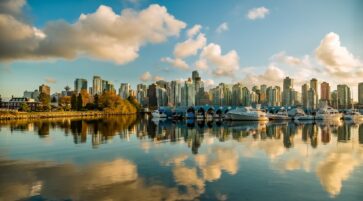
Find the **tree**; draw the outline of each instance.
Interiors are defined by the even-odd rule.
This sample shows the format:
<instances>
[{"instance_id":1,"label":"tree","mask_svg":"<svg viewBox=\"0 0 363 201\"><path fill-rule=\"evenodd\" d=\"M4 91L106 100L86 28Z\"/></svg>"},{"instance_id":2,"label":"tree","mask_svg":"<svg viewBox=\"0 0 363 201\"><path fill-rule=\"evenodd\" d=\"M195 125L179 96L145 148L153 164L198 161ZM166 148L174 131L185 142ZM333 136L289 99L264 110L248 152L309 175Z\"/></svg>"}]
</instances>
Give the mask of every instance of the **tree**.
<instances>
[{"instance_id":1,"label":"tree","mask_svg":"<svg viewBox=\"0 0 363 201\"><path fill-rule=\"evenodd\" d=\"M50 103L50 95L47 94L42 92L41 94L40 92L38 99L39 97L39 102L43 105L49 105Z\"/></svg>"},{"instance_id":2,"label":"tree","mask_svg":"<svg viewBox=\"0 0 363 201\"><path fill-rule=\"evenodd\" d=\"M126 99L138 110L142 109L141 108L141 105L134 96L130 96Z\"/></svg>"},{"instance_id":3,"label":"tree","mask_svg":"<svg viewBox=\"0 0 363 201\"><path fill-rule=\"evenodd\" d=\"M91 102L91 98L89 94L86 89L82 89L80 92L80 93L82 96L82 106L86 106L87 104Z\"/></svg>"},{"instance_id":4,"label":"tree","mask_svg":"<svg viewBox=\"0 0 363 201\"><path fill-rule=\"evenodd\" d=\"M19 110L22 111L26 112L30 111L30 108L27 103L21 103Z\"/></svg>"},{"instance_id":5,"label":"tree","mask_svg":"<svg viewBox=\"0 0 363 201\"><path fill-rule=\"evenodd\" d=\"M94 97L94 109L98 109L99 107L99 98L98 94L95 94Z\"/></svg>"},{"instance_id":6,"label":"tree","mask_svg":"<svg viewBox=\"0 0 363 201\"><path fill-rule=\"evenodd\" d=\"M77 101L77 110L80 111L83 109L83 101L81 92L78 96Z\"/></svg>"},{"instance_id":7,"label":"tree","mask_svg":"<svg viewBox=\"0 0 363 201\"><path fill-rule=\"evenodd\" d=\"M42 92L42 94L41 92L39 96L38 99L39 97L39 102L41 103L40 105L42 110L49 110L50 108L50 95L47 94Z\"/></svg>"},{"instance_id":8,"label":"tree","mask_svg":"<svg viewBox=\"0 0 363 201\"><path fill-rule=\"evenodd\" d=\"M70 110L71 106L71 97L69 96L64 96L60 97L58 102L59 106L60 106L65 110Z\"/></svg>"},{"instance_id":9,"label":"tree","mask_svg":"<svg viewBox=\"0 0 363 201\"><path fill-rule=\"evenodd\" d=\"M73 93L71 97L71 108L72 110L76 110L77 108L77 97L75 93Z\"/></svg>"}]
</instances>

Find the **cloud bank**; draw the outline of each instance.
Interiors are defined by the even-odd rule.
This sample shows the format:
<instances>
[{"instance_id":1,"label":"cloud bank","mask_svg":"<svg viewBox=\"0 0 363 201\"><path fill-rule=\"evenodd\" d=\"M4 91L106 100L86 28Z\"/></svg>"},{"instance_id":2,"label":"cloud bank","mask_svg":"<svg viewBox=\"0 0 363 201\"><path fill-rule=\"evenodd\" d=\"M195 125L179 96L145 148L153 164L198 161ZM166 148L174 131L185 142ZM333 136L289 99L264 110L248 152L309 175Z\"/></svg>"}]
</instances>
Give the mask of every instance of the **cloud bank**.
<instances>
[{"instance_id":1,"label":"cloud bank","mask_svg":"<svg viewBox=\"0 0 363 201\"><path fill-rule=\"evenodd\" d=\"M14 1L5 1L0 4L0 41L0 61L8 61L22 59L36 60L54 58L74 59L83 55L99 59L112 61L118 64L124 64L132 61L139 57L138 53L141 47L149 43L154 44L161 43L167 40L167 37L178 36L181 29L187 27L185 23L177 19L169 13L165 7L154 4L143 10L137 11L130 9L125 9L120 14L116 14L111 7L101 5L94 13L86 14L81 14L78 20L72 24L62 20L48 22L44 28L40 29L22 20L21 13L22 8L25 4L25 1L18 0Z\"/></svg>"}]
</instances>

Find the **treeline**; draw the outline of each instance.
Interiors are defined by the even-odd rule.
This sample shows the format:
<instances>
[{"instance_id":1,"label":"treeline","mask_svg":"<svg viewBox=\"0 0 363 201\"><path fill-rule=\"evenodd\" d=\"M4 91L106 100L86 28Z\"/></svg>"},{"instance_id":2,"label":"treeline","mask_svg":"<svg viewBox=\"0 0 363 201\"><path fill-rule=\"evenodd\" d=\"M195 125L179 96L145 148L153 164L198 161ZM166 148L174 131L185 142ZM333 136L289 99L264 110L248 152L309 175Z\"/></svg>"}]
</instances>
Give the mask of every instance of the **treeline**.
<instances>
[{"instance_id":1,"label":"treeline","mask_svg":"<svg viewBox=\"0 0 363 201\"><path fill-rule=\"evenodd\" d=\"M140 105L134 97L129 97L128 99L124 100L114 92L110 91L106 91L101 94L97 94L93 96L88 94L87 90L81 90L79 94L74 93L70 96L66 96L60 97L58 102L61 109L67 111L71 110L74 111L81 111L94 110L105 111L125 113L136 113L140 109Z\"/></svg>"}]
</instances>

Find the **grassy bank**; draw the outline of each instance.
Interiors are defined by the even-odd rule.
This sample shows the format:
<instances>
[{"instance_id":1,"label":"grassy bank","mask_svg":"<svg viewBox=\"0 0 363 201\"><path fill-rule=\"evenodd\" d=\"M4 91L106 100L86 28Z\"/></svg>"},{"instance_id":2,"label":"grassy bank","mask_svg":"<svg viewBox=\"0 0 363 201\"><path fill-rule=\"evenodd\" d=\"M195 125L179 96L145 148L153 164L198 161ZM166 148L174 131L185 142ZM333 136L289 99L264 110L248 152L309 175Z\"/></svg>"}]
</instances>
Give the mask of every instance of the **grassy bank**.
<instances>
[{"instance_id":1,"label":"grassy bank","mask_svg":"<svg viewBox=\"0 0 363 201\"><path fill-rule=\"evenodd\" d=\"M124 113L108 111L64 111L62 112L0 112L0 120L24 119L38 119L47 118L68 117L88 117L103 116L122 115L126 115L137 114L135 113Z\"/></svg>"}]
</instances>

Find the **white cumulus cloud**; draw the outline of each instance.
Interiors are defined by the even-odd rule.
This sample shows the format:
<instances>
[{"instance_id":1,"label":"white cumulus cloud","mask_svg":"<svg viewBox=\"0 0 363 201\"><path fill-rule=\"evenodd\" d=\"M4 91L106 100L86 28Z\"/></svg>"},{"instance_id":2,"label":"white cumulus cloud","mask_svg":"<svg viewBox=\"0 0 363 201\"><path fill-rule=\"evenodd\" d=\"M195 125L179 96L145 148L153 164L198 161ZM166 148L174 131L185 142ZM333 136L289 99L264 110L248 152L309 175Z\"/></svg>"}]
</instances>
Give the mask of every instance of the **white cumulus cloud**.
<instances>
[{"instance_id":1,"label":"white cumulus cloud","mask_svg":"<svg viewBox=\"0 0 363 201\"><path fill-rule=\"evenodd\" d=\"M260 7L258 8L254 8L248 11L247 16L248 19L252 20L261 19L266 18L264 17L270 13L269 9L268 9L264 7Z\"/></svg>"},{"instance_id":2,"label":"white cumulus cloud","mask_svg":"<svg viewBox=\"0 0 363 201\"><path fill-rule=\"evenodd\" d=\"M190 38L185 41L181 43L176 44L175 48L174 49L174 53L175 57L180 58L184 58L189 56L196 55L199 49L203 48L206 44L207 39L206 38L204 34L200 33L195 39L191 38Z\"/></svg>"},{"instance_id":3,"label":"white cumulus cloud","mask_svg":"<svg viewBox=\"0 0 363 201\"><path fill-rule=\"evenodd\" d=\"M199 33L202 27L202 26L198 24L196 25L195 25L187 31L187 34L188 38L192 38L194 36Z\"/></svg>"},{"instance_id":4,"label":"white cumulus cloud","mask_svg":"<svg viewBox=\"0 0 363 201\"><path fill-rule=\"evenodd\" d=\"M326 66L326 70L333 74L345 76L347 74L354 73L354 71L359 70L358 67L362 70L363 63L350 52L349 52L347 48L341 45L340 36L334 32L330 32L321 40L320 45L316 48L315 53L317 58L322 64Z\"/></svg>"},{"instance_id":5,"label":"white cumulus cloud","mask_svg":"<svg viewBox=\"0 0 363 201\"><path fill-rule=\"evenodd\" d=\"M152 78L152 76L150 72L145 72L140 76L140 80L144 82L150 81Z\"/></svg>"},{"instance_id":6,"label":"white cumulus cloud","mask_svg":"<svg viewBox=\"0 0 363 201\"><path fill-rule=\"evenodd\" d=\"M81 14L78 20L71 24L62 20L48 22L46 26L41 29L36 27L21 20L16 13L24 5L21 0L17 7L11 4L13 7L3 3L0 4L0 11L6 10L9 12L1 12L0 17L0 54L0 60L33 59L63 58L68 59L74 59L79 56L83 55L103 60L109 60L119 64L124 64L135 60L138 56L139 49L143 46L149 43L160 43L166 41L168 37L174 36L178 36L181 29L185 28L186 24L168 13L165 7L154 4L143 10L137 11L130 9L125 9L119 14L115 13L110 7L102 5L93 13L87 14Z\"/></svg>"},{"instance_id":7,"label":"white cumulus cloud","mask_svg":"<svg viewBox=\"0 0 363 201\"><path fill-rule=\"evenodd\" d=\"M236 51L232 50L227 53L223 55L221 49L221 47L217 44L211 43L204 47L200 55L200 58L196 63L197 68L202 69L206 69L210 67L213 69L212 71L214 75L219 76L234 76L234 74L239 68L239 57Z\"/></svg>"}]
</instances>

